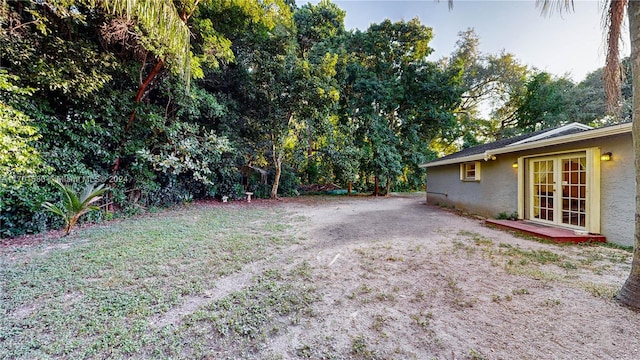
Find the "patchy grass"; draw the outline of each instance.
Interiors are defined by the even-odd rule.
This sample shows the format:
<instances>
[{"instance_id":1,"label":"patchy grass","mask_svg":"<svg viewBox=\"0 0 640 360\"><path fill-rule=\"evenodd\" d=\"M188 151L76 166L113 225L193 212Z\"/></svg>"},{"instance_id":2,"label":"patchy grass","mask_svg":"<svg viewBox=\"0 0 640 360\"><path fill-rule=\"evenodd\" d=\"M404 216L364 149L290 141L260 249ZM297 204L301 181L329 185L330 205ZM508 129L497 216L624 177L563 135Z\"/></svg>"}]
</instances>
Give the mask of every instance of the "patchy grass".
<instances>
[{"instance_id":1,"label":"patchy grass","mask_svg":"<svg viewBox=\"0 0 640 360\"><path fill-rule=\"evenodd\" d=\"M161 348L160 357L202 354L203 349L211 346L210 333L203 331L197 318L189 318L190 349L186 349L182 332L168 326L159 330L152 328L150 320L161 316L190 296L203 296L206 290L215 287L216 279L240 270L245 264L263 259L294 240L287 233L286 214L276 209L236 209L228 207L212 208L192 206L149 217L129 220L79 231L70 237L37 245L2 248L0 274L2 289L0 305L0 358L45 358L56 357L79 358L122 358ZM263 325L273 323L275 317L302 311L314 297L312 289L294 284L283 285L283 279L303 278L310 269L297 269L298 273L284 275L268 273L257 279L257 284L242 294L233 294L232 298L202 310L197 314L215 314L216 334L233 334L259 340L266 332ZM235 301L248 305L249 314L241 314Z\"/></svg>"},{"instance_id":2,"label":"patchy grass","mask_svg":"<svg viewBox=\"0 0 640 360\"><path fill-rule=\"evenodd\" d=\"M414 320L416 325L421 328L425 330L429 328L430 323L433 318L433 313L431 312L423 313L425 312L421 311L419 313L411 315L411 319L413 319Z\"/></svg>"},{"instance_id":3,"label":"patchy grass","mask_svg":"<svg viewBox=\"0 0 640 360\"><path fill-rule=\"evenodd\" d=\"M519 275L524 276L538 280L549 281L559 281L563 279L563 277L556 273L548 271L544 271L536 267L524 266L506 266L505 269L507 273L514 275Z\"/></svg>"},{"instance_id":4,"label":"patchy grass","mask_svg":"<svg viewBox=\"0 0 640 360\"><path fill-rule=\"evenodd\" d=\"M489 358L486 356L478 351L477 351L472 348L472 349L469 350L469 355L470 359L477 360L485 360Z\"/></svg>"},{"instance_id":5,"label":"patchy grass","mask_svg":"<svg viewBox=\"0 0 640 360\"><path fill-rule=\"evenodd\" d=\"M352 338L351 354L355 356L358 359L376 359L378 358L375 352L370 349L366 338L362 335Z\"/></svg>"},{"instance_id":6,"label":"patchy grass","mask_svg":"<svg viewBox=\"0 0 640 360\"><path fill-rule=\"evenodd\" d=\"M601 284L590 282L579 282L578 285L590 294L596 297L602 298L606 300L612 300L619 290L620 287L609 284Z\"/></svg>"},{"instance_id":7,"label":"patchy grass","mask_svg":"<svg viewBox=\"0 0 640 360\"><path fill-rule=\"evenodd\" d=\"M535 250L524 249L516 245L505 243L499 243L496 247L490 239L484 238L481 234L468 231L460 231L456 234L460 237L453 242L453 250L465 250L471 256L479 250L484 258L490 259L493 265L501 264L508 274L523 276L546 282L564 282L584 290L595 297L611 300L619 290L619 286L608 284L600 284L587 281L576 281L580 276L581 271L590 271L599 276L611 271L614 265L627 263L631 260L632 254L628 248L610 244L595 243L581 244L558 244L550 243L553 248L549 250L543 249ZM492 294L491 298L492 302L498 303L506 299L498 294ZM527 289L514 289L511 294L516 295L530 294ZM449 287L459 301L461 292L449 283ZM543 306L557 306L561 302L550 299ZM564 250L572 247L576 250L570 251L565 254L556 253L553 249ZM554 266L565 271L562 272L554 271Z\"/></svg>"},{"instance_id":8,"label":"patchy grass","mask_svg":"<svg viewBox=\"0 0 640 360\"><path fill-rule=\"evenodd\" d=\"M386 317L382 315L375 315L371 327L374 330L378 332L382 332L384 328L384 327L387 323L387 317Z\"/></svg>"},{"instance_id":9,"label":"patchy grass","mask_svg":"<svg viewBox=\"0 0 640 360\"><path fill-rule=\"evenodd\" d=\"M542 302L542 306L551 308L552 307L558 306L562 304L562 302L558 299L547 299Z\"/></svg>"},{"instance_id":10,"label":"patchy grass","mask_svg":"<svg viewBox=\"0 0 640 360\"><path fill-rule=\"evenodd\" d=\"M500 253L505 256L515 260L522 265L525 265L530 262L543 265L548 263L559 264L565 257L563 256L548 250L525 250L518 247L507 244L501 244L500 249Z\"/></svg>"},{"instance_id":11,"label":"patchy grass","mask_svg":"<svg viewBox=\"0 0 640 360\"><path fill-rule=\"evenodd\" d=\"M512 292L513 295L526 295L530 294L529 290L524 288L519 288L521 289L513 289Z\"/></svg>"},{"instance_id":12,"label":"patchy grass","mask_svg":"<svg viewBox=\"0 0 640 360\"><path fill-rule=\"evenodd\" d=\"M45 243L0 248L0 358L63 358L284 359L291 358L332 359L357 359L468 358L509 357L501 339L509 336L502 328L482 338L484 325L508 311L518 318L546 319L553 312L585 303L599 305L611 297L617 274L628 267L629 252L595 246L549 246L488 236L474 227L435 229L435 242L421 229L415 228L417 236L406 239L376 239L369 230L385 222L367 212L357 221L372 221L356 234L327 231L326 225L308 228L309 241L303 244L295 228L305 226L306 216L291 216L277 209L220 207L208 208L193 203L189 208L82 230L71 237ZM515 357L543 357L535 350L508 348ZM344 254L330 266L323 265L335 254ZM571 341L567 348L580 349L576 336ZM512 332L522 330L522 321L514 321ZM325 247L324 236L337 240ZM470 342L467 333L481 334ZM583 318L581 327L590 324Z\"/></svg>"},{"instance_id":13,"label":"patchy grass","mask_svg":"<svg viewBox=\"0 0 640 360\"><path fill-rule=\"evenodd\" d=\"M596 243L580 243L579 245L584 247L605 248L620 250L627 252L631 254L633 253L634 246L628 246L620 245L613 243L608 243L610 242L604 243L598 242Z\"/></svg>"},{"instance_id":14,"label":"patchy grass","mask_svg":"<svg viewBox=\"0 0 640 360\"><path fill-rule=\"evenodd\" d=\"M267 270L254 278L254 284L217 301L207 304L186 318L179 327L167 327L163 330L172 330L151 348L147 349L149 356L153 358L181 357L198 358L247 358L255 355L261 346L270 338L285 333L287 328L299 324L301 317L314 317L311 306L319 297L317 290L300 276L300 267L283 275L279 270ZM308 264L302 264L301 268L308 268Z\"/></svg>"}]
</instances>

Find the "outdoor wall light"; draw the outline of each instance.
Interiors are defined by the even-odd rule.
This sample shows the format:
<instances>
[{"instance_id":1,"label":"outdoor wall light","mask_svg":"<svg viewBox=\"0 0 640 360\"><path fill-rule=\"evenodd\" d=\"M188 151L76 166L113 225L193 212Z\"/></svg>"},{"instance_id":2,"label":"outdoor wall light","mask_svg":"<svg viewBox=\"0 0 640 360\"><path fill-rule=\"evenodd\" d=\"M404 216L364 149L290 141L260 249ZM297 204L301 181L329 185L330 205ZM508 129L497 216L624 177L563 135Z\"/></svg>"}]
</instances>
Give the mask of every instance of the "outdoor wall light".
<instances>
[{"instance_id":1,"label":"outdoor wall light","mask_svg":"<svg viewBox=\"0 0 640 360\"><path fill-rule=\"evenodd\" d=\"M607 153L602 153L600 158L602 162L603 161L610 161L612 157L612 153L610 152L605 152Z\"/></svg>"},{"instance_id":2,"label":"outdoor wall light","mask_svg":"<svg viewBox=\"0 0 640 360\"><path fill-rule=\"evenodd\" d=\"M513 162L512 165L513 168L518 168L518 162L516 161L517 162Z\"/></svg>"}]
</instances>

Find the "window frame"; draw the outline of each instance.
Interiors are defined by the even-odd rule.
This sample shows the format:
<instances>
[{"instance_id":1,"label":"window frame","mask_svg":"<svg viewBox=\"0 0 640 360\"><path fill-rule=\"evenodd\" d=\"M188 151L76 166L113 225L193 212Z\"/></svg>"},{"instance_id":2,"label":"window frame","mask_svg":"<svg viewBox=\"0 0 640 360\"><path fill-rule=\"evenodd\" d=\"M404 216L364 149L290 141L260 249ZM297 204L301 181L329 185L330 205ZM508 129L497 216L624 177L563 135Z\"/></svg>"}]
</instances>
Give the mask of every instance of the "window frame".
<instances>
[{"instance_id":1,"label":"window frame","mask_svg":"<svg viewBox=\"0 0 640 360\"><path fill-rule=\"evenodd\" d=\"M481 179L481 162L477 161L472 162L466 162L460 164L460 180L467 182L479 182ZM473 176L469 176L471 171L473 171Z\"/></svg>"}]
</instances>

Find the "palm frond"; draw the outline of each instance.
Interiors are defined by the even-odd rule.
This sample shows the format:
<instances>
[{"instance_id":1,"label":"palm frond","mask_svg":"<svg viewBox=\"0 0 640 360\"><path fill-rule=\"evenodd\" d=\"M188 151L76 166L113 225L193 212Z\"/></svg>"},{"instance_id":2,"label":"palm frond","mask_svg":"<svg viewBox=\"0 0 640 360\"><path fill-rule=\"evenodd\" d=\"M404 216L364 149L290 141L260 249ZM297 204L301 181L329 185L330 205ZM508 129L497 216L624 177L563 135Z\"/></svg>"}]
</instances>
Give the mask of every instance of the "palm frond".
<instances>
[{"instance_id":1,"label":"palm frond","mask_svg":"<svg viewBox=\"0 0 640 360\"><path fill-rule=\"evenodd\" d=\"M46 202L42 204L42 207L46 210L51 212L62 217L66 217L66 213L56 205L49 202Z\"/></svg>"},{"instance_id":2,"label":"palm frond","mask_svg":"<svg viewBox=\"0 0 640 360\"><path fill-rule=\"evenodd\" d=\"M573 12L575 9L573 0L536 0L536 7L540 9L542 16L551 16L552 14L557 12L561 15L568 12Z\"/></svg>"},{"instance_id":3,"label":"palm frond","mask_svg":"<svg viewBox=\"0 0 640 360\"><path fill-rule=\"evenodd\" d=\"M454 0L447 0L449 10L453 10ZM438 3L441 1L439 0L433 0L437 3Z\"/></svg>"},{"instance_id":4,"label":"palm frond","mask_svg":"<svg viewBox=\"0 0 640 360\"><path fill-rule=\"evenodd\" d=\"M88 0L91 5L103 7L109 13L129 19L135 18L138 23L149 36L156 53L185 79L188 85L190 78L190 31L187 25L178 12L172 0Z\"/></svg>"},{"instance_id":5,"label":"palm frond","mask_svg":"<svg viewBox=\"0 0 640 360\"><path fill-rule=\"evenodd\" d=\"M89 212L99 210L99 207L97 206L90 206L83 209L79 212L76 214L76 218L78 218L78 219L83 215Z\"/></svg>"},{"instance_id":6,"label":"palm frond","mask_svg":"<svg viewBox=\"0 0 640 360\"><path fill-rule=\"evenodd\" d=\"M107 191L103 184L96 187L94 183L93 185L88 185L84 190L80 198L81 205L85 206L89 205L98 201L102 198L101 195Z\"/></svg>"},{"instance_id":7,"label":"palm frond","mask_svg":"<svg viewBox=\"0 0 640 360\"><path fill-rule=\"evenodd\" d=\"M605 66L603 73L603 80L605 91L607 113L616 117L620 116L621 106L621 85L623 75L619 53L619 46L621 38L625 12L629 0L610 0L604 2L605 10L603 14L602 26L606 31L606 36L607 52ZM536 5L541 11L542 15L548 16L555 12L559 12L561 14L574 11L574 0L536 0Z\"/></svg>"},{"instance_id":8,"label":"palm frond","mask_svg":"<svg viewBox=\"0 0 640 360\"><path fill-rule=\"evenodd\" d=\"M70 208L74 211L79 211L77 210L81 208L81 203L77 195L70 187L67 187L68 196L71 200L70 204Z\"/></svg>"},{"instance_id":9,"label":"palm frond","mask_svg":"<svg viewBox=\"0 0 640 360\"><path fill-rule=\"evenodd\" d=\"M71 189L58 180L55 179L51 181L59 188L62 193L63 197L62 202L63 200L63 206L66 208L72 206L73 202L71 195L73 193L72 189Z\"/></svg>"}]
</instances>

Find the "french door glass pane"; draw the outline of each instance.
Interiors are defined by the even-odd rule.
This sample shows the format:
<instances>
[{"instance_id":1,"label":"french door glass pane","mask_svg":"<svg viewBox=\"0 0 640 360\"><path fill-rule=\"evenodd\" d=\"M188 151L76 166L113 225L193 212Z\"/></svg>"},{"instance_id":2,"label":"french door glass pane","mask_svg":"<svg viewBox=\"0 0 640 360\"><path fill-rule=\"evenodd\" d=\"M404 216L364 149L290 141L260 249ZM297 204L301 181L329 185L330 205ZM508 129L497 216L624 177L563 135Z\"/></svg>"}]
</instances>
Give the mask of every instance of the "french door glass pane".
<instances>
[{"instance_id":1,"label":"french door glass pane","mask_svg":"<svg viewBox=\"0 0 640 360\"><path fill-rule=\"evenodd\" d=\"M574 157L561 159L562 197L562 223L565 224L584 227L586 219L586 192L587 188L586 177L586 156L578 156Z\"/></svg>"},{"instance_id":2,"label":"french door glass pane","mask_svg":"<svg viewBox=\"0 0 640 360\"><path fill-rule=\"evenodd\" d=\"M533 212L532 216L536 219L548 221L554 221L554 161L552 160L533 161Z\"/></svg>"}]
</instances>

